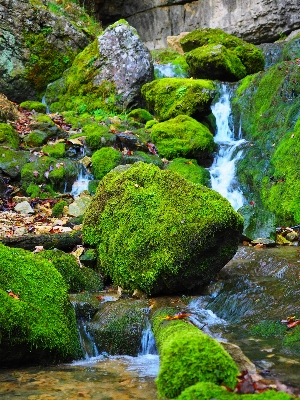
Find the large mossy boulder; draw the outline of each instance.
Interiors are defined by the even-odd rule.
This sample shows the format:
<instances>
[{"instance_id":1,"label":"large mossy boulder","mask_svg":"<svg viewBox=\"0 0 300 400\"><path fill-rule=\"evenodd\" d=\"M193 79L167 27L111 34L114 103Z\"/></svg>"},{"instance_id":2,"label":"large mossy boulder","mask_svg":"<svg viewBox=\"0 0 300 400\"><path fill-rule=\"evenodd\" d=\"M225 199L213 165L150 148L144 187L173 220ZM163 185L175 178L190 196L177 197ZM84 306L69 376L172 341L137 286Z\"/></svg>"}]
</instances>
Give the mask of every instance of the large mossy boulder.
<instances>
[{"instance_id":1,"label":"large mossy boulder","mask_svg":"<svg viewBox=\"0 0 300 400\"><path fill-rule=\"evenodd\" d=\"M216 192L200 185L189 182L175 172L162 170L153 165L139 162L124 172L111 172L100 182L95 196L85 214L83 225L83 236L84 242L97 247L102 273L111 278L114 284L130 290L139 289L150 294L182 292L188 292L205 286L236 252L240 233L243 227L242 218L234 211L229 202Z\"/></svg>"},{"instance_id":2,"label":"large mossy boulder","mask_svg":"<svg viewBox=\"0 0 300 400\"><path fill-rule=\"evenodd\" d=\"M261 50L254 45L246 42L241 39L227 33L219 29L207 28L197 29L183 37L180 41L182 47L186 55L186 60L192 72L192 76L199 78L216 79L221 79L230 81L234 80L238 80L249 74L255 73L264 69L264 58Z\"/></svg>"},{"instance_id":3,"label":"large mossy boulder","mask_svg":"<svg viewBox=\"0 0 300 400\"><path fill-rule=\"evenodd\" d=\"M147 317L148 304L148 300L118 300L118 301L106 303L96 314L93 318L91 322L87 324L87 330L93 335L96 345L100 352L106 352L112 355L123 354L133 356L137 356L140 349L141 338L143 329L144 329Z\"/></svg>"},{"instance_id":4,"label":"large mossy boulder","mask_svg":"<svg viewBox=\"0 0 300 400\"><path fill-rule=\"evenodd\" d=\"M26 163L27 164L29 162L30 154L29 152L19 151L5 147L0 146L1 157L0 158L0 169L9 177L14 179L19 177L22 169Z\"/></svg>"},{"instance_id":5,"label":"large mossy boulder","mask_svg":"<svg viewBox=\"0 0 300 400\"><path fill-rule=\"evenodd\" d=\"M160 156L168 159L172 159L180 157L189 157L197 159L202 164L208 164L210 159L212 162L212 154L215 148L215 145L213 137L208 128L191 117L184 115L180 115L172 119L154 125L150 135L151 139L157 147Z\"/></svg>"},{"instance_id":6,"label":"large mossy boulder","mask_svg":"<svg viewBox=\"0 0 300 400\"><path fill-rule=\"evenodd\" d=\"M216 88L214 82L207 80L196 80L184 78L162 78L164 79L155 80L147 84L142 87L142 94L147 102L149 110L154 112L156 118L160 121L164 121L175 117L179 115L186 115L199 118L200 119L210 114L211 113L210 106L213 99L216 93Z\"/></svg>"},{"instance_id":7,"label":"large mossy boulder","mask_svg":"<svg viewBox=\"0 0 300 400\"><path fill-rule=\"evenodd\" d=\"M171 309L161 309L154 314L151 320L154 334L160 357L160 364L159 373L156 382L159 395L164 398L173 399L178 396L187 388L199 382L209 382L218 385L222 384L234 390L237 381L238 369L230 355L224 349L221 344L200 330L196 327L181 320L170 320L177 310Z\"/></svg>"},{"instance_id":8,"label":"large mossy boulder","mask_svg":"<svg viewBox=\"0 0 300 400\"><path fill-rule=\"evenodd\" d=\"M46 92L46 99L52 111L71 110L76 110L80 113L94 111L98 109L102 109L110 112L143 106L143 100L140 92L142 85L152 80L154 75L150 52L141 41L135 29L130 26L125 20L120 20L106 29L98 38L76 57L70 69L65 72L62 78L50 85Z\"/></svg>"},{"instance_id":9,"label":"large mossy boulder","mask_svg":"<svg viewBox=\"0 0 300 400\"><path fill-rule=\"evenodd\" d=\"M0 146L6 146L15 149L17 149L20 141L18 133L11 125L4 123L0 123Z\"/></svg>"},{"instance_id":10,"label":"large mossy boulder","mask_svg":"<svg viewBox=\"0 0 300 400\"><path fill-rule=\"evenodd\" d=\"M74 57L88 45L93 37L101 31L99 24L92 23L92 19L75 3L70 3L67 8L64 2L57 4L53 2L23 0L0 4L0 10L5 16L0 23L0 35L2 39L0 43L0 92L5 94L11 100L19 103L28 99L35 100L41 98L41 93L45 90L48 83L59 78L62 74L72 63ZM82 24L82 18L87 22Z\"/></svg>"},{"instance_id":11,"label":"large mossy boulder","mask_svg":"<svg viewBox=\"0 0 300 400\"><path fill-rule=\"evenodd\" d=\"M236 120L242 120L242 129L244 137L250 142L244 149L243 158L237 162L237 174L244 193L249 202L254 201L257 208L273 215L273 224L270 228L269 234L274 233L276 226L291 226L300 223L299 204L300 200L299 171L300 167L299 160L300 149L299 145L300 131L300 92L298 80L299 76L299 64L297 60L280 63L270 68L264 73L247 77L242 80L236 91L233 101L233 108ZM262 237L257 230L249 229L249 237ZM252 226L257 227L257 223L252 221ZM259 213L255 213L259 218Z\"/></svg>"},{"instance_id":12,"label":"large mossy boulder","mask_svg":"<svg viewBox=\"0 0 300 400\"><path fill-rule=\"evenodd\" d=\"M68 299L68 288L61 275L49 260L44 260L32 253L21 249L8 248L0 244L0 346L1 366L10 366L32 362L36 363L71 360L81 355L80 345L78 336L74 310Z\"/></svg>"}]
</instances>

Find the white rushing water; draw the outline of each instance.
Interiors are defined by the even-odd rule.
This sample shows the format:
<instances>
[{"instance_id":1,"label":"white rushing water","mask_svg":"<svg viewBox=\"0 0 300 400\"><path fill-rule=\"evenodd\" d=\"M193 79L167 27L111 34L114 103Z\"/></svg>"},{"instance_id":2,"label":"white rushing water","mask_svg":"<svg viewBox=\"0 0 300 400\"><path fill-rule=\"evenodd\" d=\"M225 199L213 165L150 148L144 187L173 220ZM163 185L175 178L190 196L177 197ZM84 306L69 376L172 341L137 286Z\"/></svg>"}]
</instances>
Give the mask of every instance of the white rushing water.
<instances>
[{"instance_id":1,"label":"white rushing water","mask_svg":"<svg viewBox=\"0 0 300 400\"><path fill-rule=\"evenodd\" d=\"M172 77L182 78L187 77L187 75L180 66L181 65L174 65L171 63L167 63L169 64L154 64L154 68L155 74L157 78L174 78Z\"/></svg>"},{"instance_id":2,"label":"white rushing water","mask_svg":"<svg viewBox=\"0 0 300 400\"><path fill-rule=\"evenodd\" d=\"M219 147L218 152L210 169L211 179L211 188L220 193L223 197L227 198L235 210L236 210L243 206L244 200L243 195L238 186L235 177L236 167L236 163L242 156L243 150L238 148L247 141L241 138L241 130L239 130L239 137L235 139L233 131L230 126L231 109L229 88L223 84L219 101L212 106L212 112L216 119L217 131L214 139L218 146Z\"/></svg>"},{"instance_id":3,"label":"white rushing water","mask_svg":"<svg viewBox=\"0 0 300 400\"><path fill-rule=\"evenodd\" d=\"M85 190L88 190L88 186L90 181L93 180L93 175L83 166L85 165L80 164L80 168L78 176L75 182L73 183L72 188L70 194L74 196L75 197L77 196Z\"/></svg>"}]
</instances>

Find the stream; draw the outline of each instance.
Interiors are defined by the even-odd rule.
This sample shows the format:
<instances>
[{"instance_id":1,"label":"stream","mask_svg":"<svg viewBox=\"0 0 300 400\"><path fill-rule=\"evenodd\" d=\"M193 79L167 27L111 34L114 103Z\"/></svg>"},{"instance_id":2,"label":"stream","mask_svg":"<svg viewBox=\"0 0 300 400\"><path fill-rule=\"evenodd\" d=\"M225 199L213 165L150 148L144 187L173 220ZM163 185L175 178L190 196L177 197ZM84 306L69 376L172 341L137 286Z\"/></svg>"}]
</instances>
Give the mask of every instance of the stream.
<instances>
[{"instance_id":1,"label":"stream","mask_svg":"<svg viewBox=\"0 0 300 400\"><path fill-rule=\"evenodd\" d=\"M191 321L205 332L214 337L237 344L256 366L259 372L265 377L299 388L300 364L300 348L292 349L283 345L282 339L274 336L263 338L255 336L251 330L252 326L264 320L272 320L279 321L291 315L300 316L300 255L295 246L277 248L255 249L251 247L240 247L236 255L222 270L215 281L210 284L202 295L190 297L186 309L192 314ZM84 359L72 363L45 367L40 366L15 369L0 369L0 398L7 399L73 399L81 397L85 399L114 400L136 399L153 400L157 398L155 382L159 366L159 360L150 324L145 327L141 341L141 348L137 358L122 355L116 356L101 354L85 330L84 322L80 321L79 329L87 350ZM244 199L235 180L235 163L242 155L242 146L245 141L241 136L235 138L230 122L230 90L226 85L222 85L220 98L212 107L212 111L216 118L217 128L215 139L218 145L218 152L210 169L212 188L227 198L236 210L243 205ZM74 196L85 190L91 177L83 168L71 192Z\"/></svg>"}]
</instances>

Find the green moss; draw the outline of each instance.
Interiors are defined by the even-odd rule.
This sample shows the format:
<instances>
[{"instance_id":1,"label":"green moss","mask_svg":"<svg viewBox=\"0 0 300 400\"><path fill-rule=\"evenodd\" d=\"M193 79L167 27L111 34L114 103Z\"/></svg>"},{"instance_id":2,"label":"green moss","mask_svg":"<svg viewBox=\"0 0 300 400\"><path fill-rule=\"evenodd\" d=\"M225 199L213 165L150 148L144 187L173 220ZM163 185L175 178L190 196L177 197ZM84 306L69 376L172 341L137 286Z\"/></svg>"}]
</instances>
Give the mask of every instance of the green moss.
<instances>
[{"instance_id":1,"label":"green moss","mask_svg":"<svg viewBox=\"0 0 300 400\"><path fill-rule=\"evenodd\" d=\"M30 153L29 152L21 151L17 151L12 149L6 148L8 147L4 146L0 147L1 154L0 161L0 167L3 172L10 177L13 178L19 177L21 169L27 163L28 163L30 157Z\"/></svg>"},{"instance_id":2,"label":"green moss","mask_svg":"<svg viewBox=\"0 0 300 400\"><path fill-rule=\"evenodd\" d=\"M93 150L103 148L101 147L112 145L115 141L115 135L109 132L109 128L108 127L104 125L100 125L94 122L95 123L89 123L84 125L82 130L83 134L83 135L87 135L85 140L88 146Z\"/></svg>"},{"instance_id":3,"label":"green moss","mask_svg":"<svg viewBox=\"0 0 300 400\"><path fill-rule=\"evenodd\" d=\"M106 147L96 151L92 156L92 168L93 174L96 179L101 179L109 172L115 167L120 164L122 156L120 152L112 148Z\"/></svg>"},{"instance_id":4,"label":"green moss","mask_svg":"<svg viewBox=\"0 0 300 400\"><path fill-rule=\"evenodd\" d=\"M158 376L156 382L159 395L171 399L177 397L186 388L199 382L209 382L217 384L224 384L233 390L237 382L238 369L230 356L216 340L205 334L195 326L191 325L184 321L169 321L165 320L169 310L160 310L154 314L152 321L153 331L157 343L160 356L160 367Z\"/></svg>"},{"instance_id":5,"label":"green moss","mask_svg":"<svg viewBox=\"0 0 300 400\"><path fill-rule=\"evenodd\" d=\"M48 154L51 157L56 158L60 158L64 157L65 153L65 143L57 143L55 144L51 144L44 146L43 146L42 150L43 152Z\"/></svg>"},{"instance_id":6,"label":"green moss","mask_svg":"<svg viewBox=\"0 0 300 400\"><path fill-rule=\"evenodd\" d=\"M150 135L151 139L157 147L160 156L169 159L180 157L191 157L199 159L197 160L206 159L210 157L215 148L213 137L209 130L205 126L189 116L180 115L175 118L154 125Z\"/></svg>"},{"instance_id":7,"label":"green moss","mask_svg":"<svg viewBox=\"0 0 300 400\"><path fill-rule=\"evenodd\" d=\"M149 121L145 124L145 129L151 129L157 122L158 124L158 121L153 119Z\"/></svg>"},{"instance_id":8,"label":"green moss","mask_svg":"<svg viewBox=\"0 0 300 400\"><path fill-rule=\"evenodd\" d=\"M46 113L46 105L40 102L36 101L25 101L20 104L20 107L29 111L35 110L36 112L41 113Z\"/></svg>"},{"instance_id":9,"label":"green moss","mask_svg":"<svg viewBox=\"0 0 300 400\"><path fill-rule=\"evenodd\" d=\"M79 263L74 255L65 253L63 251L56 249L52 250L49 250L38 253L37 257L50 261L55 268L59 271L68 287L70 292L92 291L95 292L102 290L103 286L102 282L96 272L88 268L79 265Z\"/></svg>"},{"instance_id":10,"label":"green moss","mask_svg":"<svg viewBox=\"0 0 300 400\"><path fill-rule=\"evenodd\" d=\"M159 156L148 153L145 153L141 151L134 151L133 155L129 156L123 156L122 161L122 163L129 164L133 164L140 161L149 164L153 164L159 167L159 168L163 168L164 164L162 160Z\"/></svg>"},{"instance_id":11,"label":"green moss","mask_svg":"<svg viewBox=\"0 0 300 400\"><path fill-rule=\"evenodd\" d=\"M41 146L47 141L48 137L47 133L43 131L37 130L35 130L31 132L24 138L24 143L29 147L39 147Z\"/></svg>"},{"instance_id":12,"label":"green moss","mask_svg":"<svg viewBox=\"0 0 300 400\"><path fill-rule=\"evenodd\" d=\"M12 126L5 123L0 123L0 145L3 146L7 146L12 148L17 149L19 144L19 136L17 132Z\"/></svg>"},{"instance_id":13,"label":"green moss","mask_svg":"<svg viewBox=\"0 0 300 400\"><path fill-rule=\"evenodd\" d=\"M60 200L53 206L52 211L52 216L55 217L60 217L62 214L65 206L69 205L68 204L66 201L62 200Z\"/></svg>"},{"instance_id":14,"label":"green moss","mask_svg":"<svg viewBox=\"0 0 300 400\"><path fill-rule=\"evenodd\" d=\"M174 171L178 173L188 180L194 183L200 184L205 186L209 186L210 180L210 175L208 170L198 165L197 161L193 159L175 158L172 162L168 164L167 169Z\"/></svg>"},{"instance_id":15,"label":"green moss","mask_svg":"<svg viewBox=\"0 0 300 400\"><path fill-rule=\"evenodd\" d=\"M139 350L142 331L144 327L146 319L146 315L145 311L148 305L147 301L143 300L125 301L119 300L116 302L112 302L108 305L105 305L96 315L93 319L93 323L88 325L88 330L92 333L98 348L101 352L105 351L112 355L119 354L124 354L133 356L137 356Z\"/></svg>"},{"instance_id":16,"label":"green moss","mask_svg":"<svg viewBox=\"0 0 300 400\"><path fill-rule=\"evenodd\" d=\"M110 172L99 184L97 191L85 213L83 228L84 242L97 247L102 269L105 275L110 276L115 284L127 289L140 289L145 292L153 293L163 289L165 293L190 287L199 286L212 279L217 269L223 267L236 251L238 233L242 228L242 219L231 207L228 201L215 192L203 186L193 184L174 172L161 170L154 165L138 162L124 172ZM182 283L185 279L187 287Z\"/></svg>"},{"instance_id":17,"label":"green moss","mask_svg":"<svg viewBox=\"0 0 300 400\"><path fill-rule=\"evenodd\" d=\"M241 39L227 33L220 29L208 28L204 28L195 30L184 37L180 41L182 47L185 52L189 52L201 47L204 51L211 48L211 46L219 45L223 46L237 57L245 68L245 75L255 73L264 69L264 58L262 52L254 45L246 42ZM188 64L190 64L187 57ZM238 75L236 76L240 79Z\"/></svg>"},{"instance_id":18,"label":"green moss","mask_svg":"<svg viewBox=\"0 0 300 400\"><path fill-rule=\"evenodd\" d=\"M50 185L45 184L41 185L37 185L33 183L31 183L26 189L26 194L32 198L36 198L45 199L56 198L57 194Z\"/></svg>"},{"instance_id":19,"label":"green moss","mask_svg":"<svg viewBox=\"0 0 300 400\"><path fill-rule=\"evenodd\" d=\"M237 91L237 95L233 102L234 109L237 116L242 122L243 136L252 144L244 149L243 159L237 163L238 178L242 185L243 192L253 200L262 208L274 214L276 226L290 226L300 222L300 215L298 210L299 198L298 194L300 189L298 184L300 171L298 156L300 150L299 143L299 127L297 123L300 115L300 88L298 80L299 67L297 63L291 61L277 64L264 73L255 75L250 79L243 80Z\"/></svg>"},{"instance_id":20,"label":"green moss","mask_svg":"<svg viewBox=\"0 0 300 400\"><path fill-rule=\"evenodd\" d=\"M1 363L5 361L6 350L10 359L9 352L15 346L22 345L29 355L31 351L43 350L50 360L62 361L75 358L80 354L80 346L78 337L74 311L68 300L67 287L61 275L54 267L52 263L21 249L8 248L0 244L1 271L0 278L0 328L1 336L0 345L2 357ZM18 295L20 299L14 299L7 294L8 289Z\"/></svg>"},{"instance_id":21,"label":"green moss","mask_svg":"<svg viewBox=\"0 0 300 400\"><path fill-rule=\"evenodd\" d=\"M71 50L70 48L64 52L58 50L54 44L47 40L47 36L51 33L46 34L42 32L38 33L28 32L24 32L24 42L30 53L30 58L26 68L26 78L32 83L36 90L40 93L46 89L48 83L54 81L59 78L66 69L70 67L76 55L76 51Z\"/></svg>"},{"instance_id":22,"label":"green moss","mask_svg":"<svg viewBox=\"0 0 300 400\"><path fill-rule=\"evenodd\" d=\"M138 122L145 124L147 122L153 120L153 116L146 110L141 108L139 108L131 111L127 116L127 118L131 118Z\"/></svg>"},{"instance_id":23,"label":"green moss","mask_svg":"<svg viewBox=\"0 0 300 400\"><path fill-rule=\"evenodd\" d=\"M212 81L206 80L192 80L184 78L163 78L165 79L155 80L142 86L142 94L146 101L150 110L152 110L159 121L164 121L182 114L191 116L196 115L208 115L210 112L210 105L215 93L215 85Z\"/></svg>"},{"instance_id":24,"label":"green moss","mask_svg":"<svg viewBox=\"0 0 300 400\"><path fill-rule=\"evenodd\" d=\"M242 395L230 392L223 387L218 386L212 383L206 382L200 382L196 384L191 386L183 391L175 400L213 400L211 399L224 400L228 399L237 400L274 400L288 400L292 398L291 396L286 393L281 392L277 392L273 390L269 390L265 392L257 394L244 394Z\"/></svg>"},{"instance_id":25,"label":"green moss","mask_svg":"<svg viewBox=\"0 0 300 400\"><path fill-rule=\"evenodd\" d=\"M216 79L230 81L236 81L246 76L246 69L238 57L229 48L228 50L225 46L213 44L197 48L191 51L186 55L186 59L193 77L198 78Z\"/></svg>"},{"instance_id":26,"label":"green moss","mask_svg":"<svg viewBox=\"0 0 300 400\"><path fill-rule=\"evenodd\" d=\"M250 330L251 334L256 336L263 337L284 337L284 336L286 332L286 325L282 324L278 321L273 321L265 320L267 321L262 321L257 325L251 328Z\"/></svg>"},{"instance_id":27,"label":"green moss","mask_svg":"<svg viewBox=\"0 0 300 400\"><path fill-rule=\"evenodd\" d=\"M104 81L98 85L94 85L93 81L98 72L98 68L95 62L99 56L98 41L96 40L79 53L76 57L71 67L64 73L62 78L58 80L48 87L46 93L46 99L52 112L74 110L79 114L90 113L96 110L101 109L108 112L117 110L115 105L116 99L116 93L115 86L112 82Z\"/></svg>"}]
</instances>

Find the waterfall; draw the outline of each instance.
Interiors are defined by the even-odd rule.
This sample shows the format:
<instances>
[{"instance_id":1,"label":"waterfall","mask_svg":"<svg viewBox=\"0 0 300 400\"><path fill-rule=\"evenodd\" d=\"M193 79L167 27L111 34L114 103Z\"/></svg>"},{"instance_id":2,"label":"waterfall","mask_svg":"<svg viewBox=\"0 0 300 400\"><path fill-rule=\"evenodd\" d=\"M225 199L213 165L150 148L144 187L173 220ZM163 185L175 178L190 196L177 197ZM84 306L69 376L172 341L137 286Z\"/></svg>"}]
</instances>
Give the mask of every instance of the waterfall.
<instances>
[{"instance_id":1,"label":"waterfall","mask_svg":"<svg viewBox=\"0 0 300 400\"><path fill-rule=\"evenodd\" d=\"M187 73L184 71L180 65L175 65L171 63L167 63L169 64L154 64L154 71L156 78L172 78L176 77L179 78L183 78L187 77Z\"/></svg>"},{"instance_id":2,"label":"waterfall","mask_svg":"<svg viewBox=\"0 0 300 400\"><path fill-rule=\"evenodd\" d=\"M157 351L155 340L151 327L151 325L149 321L147 321L146 325L142 333L141 344L140 349L139 356L142 356L150 354L158 354Z\"/></svg>"},{"instance_id":3,"label":"waterfall","mask_svg":"<svg viewBox=\"0 0 300 400\"><path fill-rule=\"evenodd\" d=\"M83 164L80 164L80 168L78 176L75 182L73 183L72 188L70 194L74 196L75 197L77 196L85 190L88 190L88 186L90 181L94 179L92 175Z\"/></svg>"},{"instance_id":4,"label":"waterfall","mask_svg":"<svg viewBox=\"0 0 300 400\"><path fill-rule=\"evenodd\" d=\"M99 356L99 352L93 338L89 332L87 331L85 323L81 318L78 323L78 328L81 346L84 354L84 359L87 360L91 358L91 357L95 357Z\"/></svg>"},{"instance_id":5,"label":"waterfall","mask_svg":"<svg viewBox=\"0 0 300 400\"><path fill-rule=\"evenodd\" d=\"M223 83L221 90L221 95L219 101L212 106L212 112L216 119L217 131L214 139L218 146L218 152L210 169L211 181L211 188L220 193L223 197L227 198L235 210L236 210L243 206L244 200L242 192L239 189L235 177L236 163L242 156L243 150L238 148L245 143L245 139L241 139L241 128L239 131L239 135L238 139L235 139L233 131L230 126L231 109L230 100L230 93L228 87Z\"/></svg>"}]
</instances>

